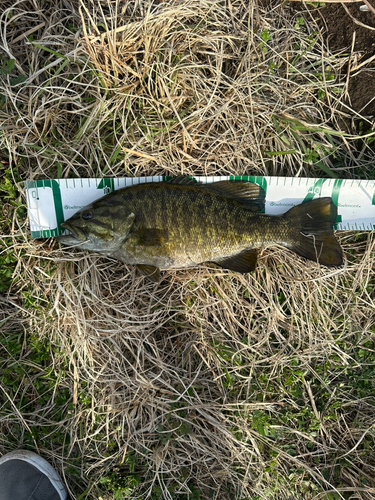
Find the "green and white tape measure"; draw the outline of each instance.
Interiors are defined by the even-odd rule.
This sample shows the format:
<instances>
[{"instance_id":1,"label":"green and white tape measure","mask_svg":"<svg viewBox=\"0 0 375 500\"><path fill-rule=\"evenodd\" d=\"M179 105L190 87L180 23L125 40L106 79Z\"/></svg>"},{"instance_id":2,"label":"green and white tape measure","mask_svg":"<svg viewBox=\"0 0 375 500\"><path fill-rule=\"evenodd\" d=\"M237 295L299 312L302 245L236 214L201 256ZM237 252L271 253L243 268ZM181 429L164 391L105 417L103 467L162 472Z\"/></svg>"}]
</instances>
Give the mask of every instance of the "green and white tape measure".
<instances>
[{"instance_id":1,"label":"green and white tape measure","mask_svg":"<svg viewBox=\"0 0 375 500\"><path fill-rule=\"evenodd\" d=\"M203 183L224 180L245 180L257 183L265 190L266 198L264 213L274 215L284 213L293 206L320 197L331 197L338 208L338 217L336 223L336 230L375 230L375 180L354 180L257 176L244 176L240 177L226 176L194 177ZM95 200L115 190L142 182L159 182L169 177L156 176L154 177L87 179L63 179L28 181L25 185L32 238L46 238L63 234L66 232L59 224L71 217L74 213Z\"/></svg>"}]
</instances>

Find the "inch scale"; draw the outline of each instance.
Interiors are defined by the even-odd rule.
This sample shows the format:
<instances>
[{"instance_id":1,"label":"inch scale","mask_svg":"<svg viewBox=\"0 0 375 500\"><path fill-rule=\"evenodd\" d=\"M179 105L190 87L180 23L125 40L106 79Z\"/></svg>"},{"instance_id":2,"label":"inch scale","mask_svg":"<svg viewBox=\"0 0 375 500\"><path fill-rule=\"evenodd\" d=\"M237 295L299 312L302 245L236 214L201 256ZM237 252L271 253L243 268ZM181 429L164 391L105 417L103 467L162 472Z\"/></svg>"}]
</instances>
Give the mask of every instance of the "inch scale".
<instances>
[{"instance_id":1,"label":"inch scale","mask_svg":"<svg viewBox=\"0 0 375 500\"><path fill-rule=\"evenodd\" d=\"M336 230L365 230L369 231L375 229L375 180L360 180L256 176L196 176L195 180L205 183L223 180L247 180L258 184L264 189L266 197L265 206L263 210L264 214L276 215L284 213L295 205L321 197L331 197L338 209L338 215L335 226ZM152 182L159 182L170 178L163 176L150 177L87 179L51 179L26 182L25 187L32 238L45 238L59 236L67 232L59 225L69 218L76 212L90 203L115 190L139 183Z\"/></svg>"}]
</instances>

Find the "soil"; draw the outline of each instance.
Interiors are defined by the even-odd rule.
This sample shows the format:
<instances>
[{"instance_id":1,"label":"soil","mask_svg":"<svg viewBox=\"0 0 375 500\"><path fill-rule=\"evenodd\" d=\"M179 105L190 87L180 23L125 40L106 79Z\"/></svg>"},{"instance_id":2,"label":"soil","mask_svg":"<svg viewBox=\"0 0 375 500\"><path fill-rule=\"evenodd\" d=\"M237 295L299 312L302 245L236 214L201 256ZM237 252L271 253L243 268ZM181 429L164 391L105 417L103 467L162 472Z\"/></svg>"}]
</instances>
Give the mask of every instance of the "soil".
<instances>
[{"instance_id":1,"label":"soil","mask_svg":"<svg viewBox=\"0 0 375 500\"><path fill-rule=\"evenodd\" d=\"M351 61L351 68L348 89L348 101L352 108L371 121L375 118L375 59L365 64L358 71L353 70L356 66L371 58L375 53L375 15L370 11L360 11L361 2L351 4L344 4L327 3L318 9L314 9L314 17L319 17L318 24L332 53L352 53ZM297 11L305 10L307 6L303 7L293 2L293 6ZM353 36L354 38L354 47L352 52ZM342 71L347 72L347 65Z\"/></svg>"}]
</instances>

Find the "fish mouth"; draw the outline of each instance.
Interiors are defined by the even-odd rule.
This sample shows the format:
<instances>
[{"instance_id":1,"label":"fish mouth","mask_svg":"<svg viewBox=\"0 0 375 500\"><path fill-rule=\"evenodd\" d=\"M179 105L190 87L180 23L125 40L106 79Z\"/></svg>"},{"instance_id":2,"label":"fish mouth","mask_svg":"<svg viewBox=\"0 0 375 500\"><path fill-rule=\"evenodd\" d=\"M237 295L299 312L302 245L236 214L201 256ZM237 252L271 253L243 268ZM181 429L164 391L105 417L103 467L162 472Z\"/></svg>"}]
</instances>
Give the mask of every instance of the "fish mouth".
<instances>
[{"instance_id":1,"label":"fish mouth","mask_svg":"<svg viewBox=\"0 0 375 500\"><path fill-rule=\"evenodd\" d=\"M84 231L77 227L72 226L72 225L67 222L61 223L61 228L62 226L65 230L66 229L72 233L71 235L62 236L59 238L72 238L72 237L76 240L82 242L87 240L87 238L84 232Z\"/></svg>"}]
</instances>

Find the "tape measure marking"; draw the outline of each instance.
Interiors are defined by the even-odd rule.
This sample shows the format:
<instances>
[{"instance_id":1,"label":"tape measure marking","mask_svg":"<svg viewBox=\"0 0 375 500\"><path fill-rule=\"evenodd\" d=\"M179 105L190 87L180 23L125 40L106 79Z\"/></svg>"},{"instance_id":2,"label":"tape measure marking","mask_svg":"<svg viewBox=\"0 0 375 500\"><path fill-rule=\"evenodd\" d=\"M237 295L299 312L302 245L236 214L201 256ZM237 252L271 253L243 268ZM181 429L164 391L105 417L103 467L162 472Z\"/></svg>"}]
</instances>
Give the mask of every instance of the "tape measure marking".
<instances>
[{"instance_id":1,"label":"tape measure marking","mask_svg":"<svg viewBox=\"0 0 375 500\"><path fill-rule=\"evenodd\" d=\"M246 180L256 183L264 189L266 196L266 203L262 212L269 214L279 214L298 204L307 202L317 197L330 196L338 209L339 214L336 221L335 228L341 230L375 230L375 180L356 180L280 177L246 176L206 176L195 178L203 183L224 180ZM139 183L163 181L169 178L165 176L154 177L86 179L65 179L29 181L25 186L32 238L44 238L65 234L60 224L85 206L99 198L117 189Z\"/></svg>"}]
</instances>

